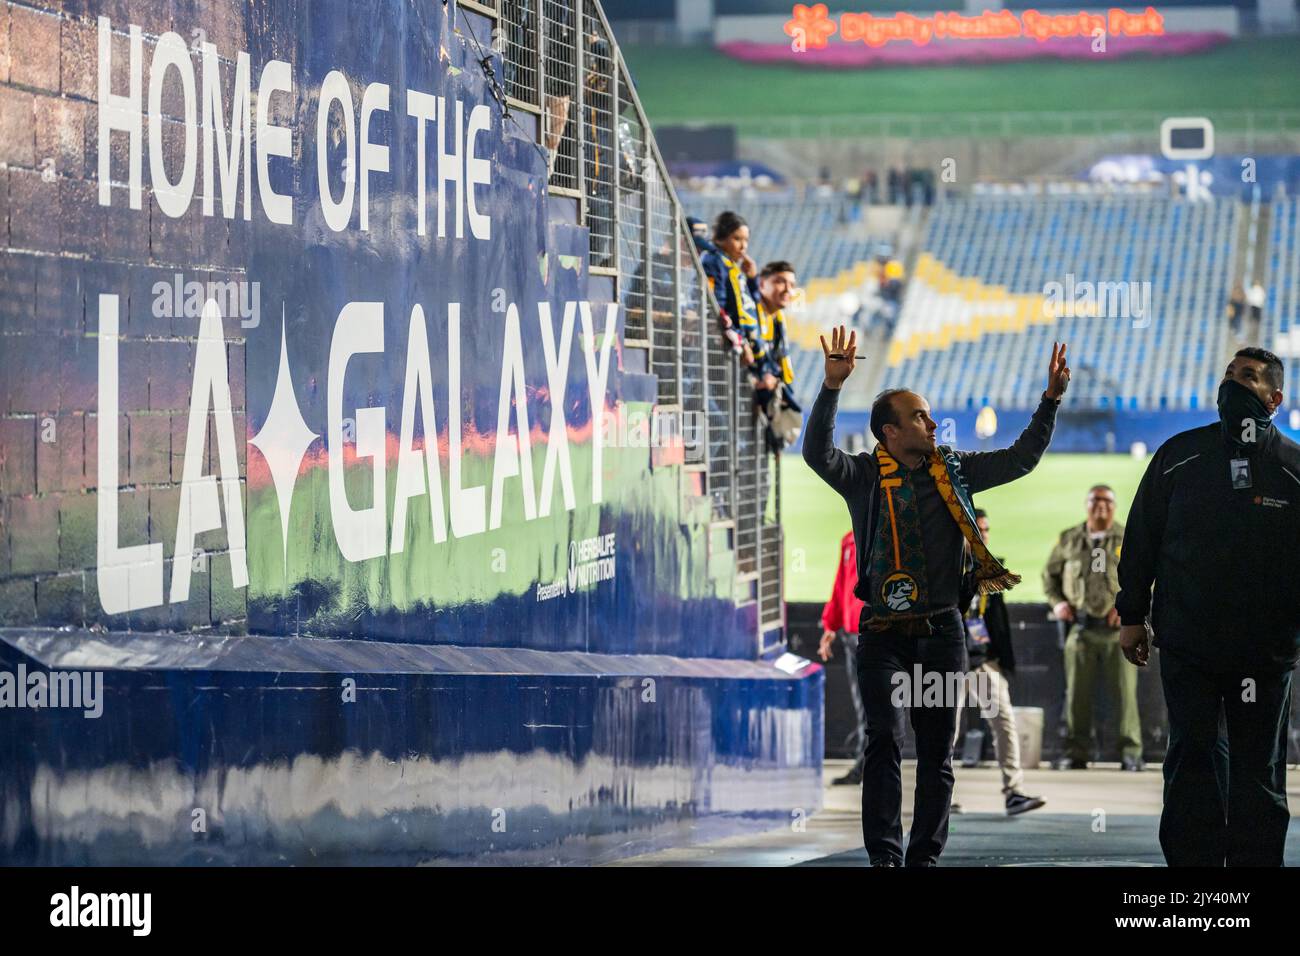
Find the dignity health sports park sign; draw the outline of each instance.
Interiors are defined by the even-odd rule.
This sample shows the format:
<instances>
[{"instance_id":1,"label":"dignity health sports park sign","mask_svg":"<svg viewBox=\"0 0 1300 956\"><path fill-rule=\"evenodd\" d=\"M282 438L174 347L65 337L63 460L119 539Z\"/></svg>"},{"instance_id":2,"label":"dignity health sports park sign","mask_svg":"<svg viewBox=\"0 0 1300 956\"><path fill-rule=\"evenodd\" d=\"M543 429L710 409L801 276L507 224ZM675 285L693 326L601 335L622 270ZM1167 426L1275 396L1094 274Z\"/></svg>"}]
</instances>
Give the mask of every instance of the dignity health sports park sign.
<instances>
[{"instance_id":1,"label":"dignity health sports park sign","mask_svg":"<svg viewBox=\"0 0 1300 956\"><path fill-rule=\"evenodd\" d=\"M1119 58L1136 55L1185 55L1211 49L1238 33L1238 14L1232 6L1204 6L1171 8L1099 6L1084 10L984 9L969 3L965 11L829 12L827 4L794 4L789 16L742 15L718 17L713 40L724 54L747 62L781 62L821 68L854 68L976 62L1002 62L1050 57L1069 59Z\"/></svg>"},{"instance_id":2,"label":"dignity health sports park sign","mask_svg":"<svg viewBox=\"0 0 1300 956\"><path fill-rule=\"evenodd\" d=\"M545 158L534 133L508 117L480 62L466 55L454 4L253 5L247 16L171 24L175 29L109 20L66 22L94 43L84 177L66 196L92 200L99 214L63 202L60 255L35 267L83 300L75 369L89 371L87 349L94 346L94 402L84 405L83 487L95 491L94 554L85 564L84 621L136 628L218 624L245 616L254 630L514 644L534 632L544 647L586 647L583 629L601 619L626 630L611 647L634 641L637 592L650 596L664 573L676 599L730 595L729 581L689 586L691 554L653 560L629 539L633 522L648 536L678 525L678 475L652 471L648 454L605 454L608 420L629 403L653 399L653 379L616 373L620 322L610 286L594 302L588 285L585 232L548 223ZM104 223L103 243L88 239L75 257L61 238L82 223ZM577 568L578 542L601 539L599 574Z\"/></svg>"}]
</instances>

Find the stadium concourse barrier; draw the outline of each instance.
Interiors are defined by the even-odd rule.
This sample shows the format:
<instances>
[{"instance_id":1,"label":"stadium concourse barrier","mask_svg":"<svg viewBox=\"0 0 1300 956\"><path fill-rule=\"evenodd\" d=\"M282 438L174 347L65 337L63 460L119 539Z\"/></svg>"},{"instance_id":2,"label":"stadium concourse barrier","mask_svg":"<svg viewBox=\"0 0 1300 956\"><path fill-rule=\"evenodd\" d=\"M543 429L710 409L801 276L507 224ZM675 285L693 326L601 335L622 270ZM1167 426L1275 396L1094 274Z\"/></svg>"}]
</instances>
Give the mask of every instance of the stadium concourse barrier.
<instances>
[{"instance_id":1,"label":"stadium concourse barrier","mask_svg":"<svg viewBox=\"0 0 1300 956\"><path fill-rule=\"evenodd\" d=\"M588 862L743 828L782 826L821 807L823 670L785 656L778 470L771 474L744 377L716 334L716 310L621 54L596 2L567 0L438 3L370 0L311 9L223 0L200 4L20 1L4 8L11 64L0 87L7 120L0 167L8 198L0 328L0 863Z\"/></svg>"},{"instance_id":2,"label":"stadium concourse barrier","mask_svg":"<svg viewBox=\"0 0 1300 956\"><path fill-rule=\"evenodd\" d=\"M1043 769L1062 753L1065 735L1065 684L1061 627L1051 618L1048 604L1007 601L1017 666L1010 688L1014 707L1040 707L1044 715L1041 758ZM855 721L843 652L837 647L835 655L827 665L825 711L825 747L827 758L855 759L851 744ZM1168 718L1160 682L1158 649L1149 666L1138 673L1138 700L1145 760L1162 762L1168 743ZM796 653L815 656L821 632L822 603L792 602L788 605L791 648ZM1099 686L1096 702L1095 759L1118 764L1117 717L1112 697ZM1288 763L1300 763L1300 732L1293 717L1289 738ZM915 739L908 725L904 753L909 760L915 757ZM985 727L984 760L993 761L992 736ZM1293 688L1293 715L1300 706L1300 688Z\"/></svg>"}]
</instances>

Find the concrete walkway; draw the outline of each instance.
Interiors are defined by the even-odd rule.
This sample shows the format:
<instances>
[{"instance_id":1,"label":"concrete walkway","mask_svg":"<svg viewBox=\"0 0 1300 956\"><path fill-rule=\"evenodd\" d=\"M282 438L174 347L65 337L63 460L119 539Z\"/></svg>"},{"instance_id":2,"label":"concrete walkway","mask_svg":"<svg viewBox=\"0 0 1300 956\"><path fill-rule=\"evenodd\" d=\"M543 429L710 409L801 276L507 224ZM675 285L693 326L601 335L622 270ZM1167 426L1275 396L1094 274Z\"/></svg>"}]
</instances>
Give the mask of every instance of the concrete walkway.
<instances>
[{"instance_id":1,"label":"concrete walkway","mask_svg":"<svg viewBox=\"0 0 1300 956\"><path fill-rule=\"evenodd\" d=\"M1000 774L992 763L975 768L956 768L957 785L953 800L965 811L951 817L950 838L941 863L947 866L1051 866L1164 865L1157 838L1162 789L1160 766L1151 764L1143 773L1120 772L1117 764L1100 764L1086 771L1027 770L1024 791L1048 801L1042 809L1007 818L1002 800ZM611 865L638 866L865 866L867 861L860 830L860 787L828 785L849 768L849 761L827 760L824 769L825 807L802 823L767 832L730 837L698 845L665 850L620 860ZM909 761L903 765L904 832L909 825L916 763ZM1300 866L1300 829L1297 825L1288 836L1286 864ZM1289 795L1293 816L1300 815L1300 772L1289 773Z\"/></svg>"}]
</instances>

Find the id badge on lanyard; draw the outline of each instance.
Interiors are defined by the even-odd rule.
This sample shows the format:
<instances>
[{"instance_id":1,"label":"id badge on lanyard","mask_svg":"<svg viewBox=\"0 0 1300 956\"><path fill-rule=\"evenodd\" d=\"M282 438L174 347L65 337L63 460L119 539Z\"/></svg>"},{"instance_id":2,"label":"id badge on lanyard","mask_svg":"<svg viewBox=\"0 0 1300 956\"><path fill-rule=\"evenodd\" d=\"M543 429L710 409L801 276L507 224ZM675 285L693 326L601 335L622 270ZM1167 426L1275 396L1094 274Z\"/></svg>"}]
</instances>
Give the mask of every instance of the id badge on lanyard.
<instances>
[{"instance_id":1,"label":"id badge on lanyard","mask_svg":"<svg viewBox=\"0 0 1300 956\"><path fill-rule=\"evenodd\" d=\"M1230 476L1234 490L1248 489L1252 487L1252 482L1250 466L1250 460L1246 458L1235 458L1230 461Z\"/></svg>"}]
</instances>

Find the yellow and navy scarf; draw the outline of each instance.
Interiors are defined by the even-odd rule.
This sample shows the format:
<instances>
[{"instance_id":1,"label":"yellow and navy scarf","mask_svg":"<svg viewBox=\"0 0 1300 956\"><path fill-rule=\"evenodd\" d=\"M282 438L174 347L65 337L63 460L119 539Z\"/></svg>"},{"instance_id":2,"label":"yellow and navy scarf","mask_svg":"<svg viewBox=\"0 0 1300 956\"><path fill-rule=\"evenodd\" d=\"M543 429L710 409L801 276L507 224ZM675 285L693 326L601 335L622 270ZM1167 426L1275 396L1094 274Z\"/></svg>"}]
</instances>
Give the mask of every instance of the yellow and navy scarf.
<instances>
[{"instance_id":1,"label":"yellow and navy scarf","mask_svg":"<svg viewBox=\"0 0 1300 956\"><path fill-rule=\"evenodd\" d=\"M870 630L881 630L905 621L918 622L937 609L929 607L929 597L922 588L927 579L920 518L910 474L879 444L875 452L879 468L875 543L871 551L870 568L872 586ZM977 591L981 594L1008 590L1022 579L1007 569L988 551L976 527L971 501L955 453L944 445L928 457L928 471L974 557Z\"/></svg>"},{"instance_id":2,"label":"yellow and navy scarf","mask_svg":"<svg viewBox=\"0 0 1300 956\"><path fill-rule=\"evenodd\" d=\"M742 272L740 264L719 253L722 262L727 271L726 280L730 289L729 297L736 313L732 318L748 339L752 338L757 328L756 309L753 298L750 293L747 277Z\"/></svg>"},{"instance_id":3,"label":"yellow and navy scarf","mask_svg":"<svg viewBox=\"0 0 1300 956\"><path fill-rule=\"evenodd\" d=\"M774 353L774 361L779 364L782 381L788 385L793 383L793 370L791 362L785 352L785 322L783 310L768 312L761 298L756 301L758 317L755 359L760 362L768 357L769 352Z\"/></svg>"}]
</instances>

